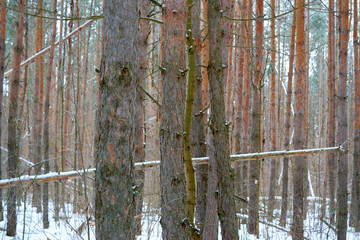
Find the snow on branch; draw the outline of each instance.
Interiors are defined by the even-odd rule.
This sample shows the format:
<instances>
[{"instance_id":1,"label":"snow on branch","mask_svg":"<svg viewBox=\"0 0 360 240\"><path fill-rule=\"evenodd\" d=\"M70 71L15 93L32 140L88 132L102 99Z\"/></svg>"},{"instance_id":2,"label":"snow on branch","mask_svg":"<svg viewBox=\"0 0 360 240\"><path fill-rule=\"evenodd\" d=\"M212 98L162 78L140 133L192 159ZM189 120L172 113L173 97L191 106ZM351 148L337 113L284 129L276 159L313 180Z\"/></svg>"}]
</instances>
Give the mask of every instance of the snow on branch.
<instances>
[{"instance_id":1,"label":"snow on branch","mask_svg":"<svg viewBox=\"0 0 360 240\"><path fill-rule=\"evenodd\" d=\"M24 185L33 183L34 181L41 182L47 182L56 181L67 180L69 179L82 177L84 174L91 173L95 172L96 168L92 168L90 169L74 171L61 172L57 173L55 172L51 172L46 174L38 175L23 175L19 177L15 178L0 180L0 188L7 188L19 185Z\"/></svg>"},{"instance_id":2,"label":"snow on branch","mask_svg":"<svg viewBox=\"0 0 360 240\"><path fill-rule=\"evenodd\" d=\"M46 174L30 176L28 175L23 175L16 178L0 180L0 188L7 188L19 185L31 184L35 181L41 182L45 182L58 181L82 177L85 174L94 173L96 170L96 168L92 168L90 169L73 171L61 172L57 173L55 172L51 172ZM342 146L337 147L321 148L310 149L292 150L276 151L268 152L252 153L244 154L230 155L230 159L232 162L250 160L259 160L264 158L286 156L312 155L333 152L343 152L344 150ZM134 165L135 169L142 169L159 166L160 161L147 161L145 162L135 163ZM209 157L204 157L200 158L192 158L193 164L196 165L203 164L207 164L209 160Z\"/></svg>"}]
</instances>

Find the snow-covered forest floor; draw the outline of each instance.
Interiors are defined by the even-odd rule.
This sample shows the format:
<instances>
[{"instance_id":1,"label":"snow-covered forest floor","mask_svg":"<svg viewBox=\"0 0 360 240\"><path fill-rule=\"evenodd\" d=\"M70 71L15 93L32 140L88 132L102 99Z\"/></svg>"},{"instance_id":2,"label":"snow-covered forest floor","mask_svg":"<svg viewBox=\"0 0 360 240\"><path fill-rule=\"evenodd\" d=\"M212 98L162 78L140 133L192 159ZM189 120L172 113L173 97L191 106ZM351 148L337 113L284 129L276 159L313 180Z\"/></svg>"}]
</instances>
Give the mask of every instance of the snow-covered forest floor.
<instances>
[{"instance_id":1,"label":"snow-covered forest floor","mask_svg":"<svg viewBox=\"0 0 360 240\"><path fill-rule=\"evenodd\" d=\"M0 239L7 240L19 239L30 240L36 239L43 240L56 240L95 239L95 230L94 217L89 215L89 229L87 226L86 214L82 213L73 213L72 205L66 205L66 213L62 212L60 216L60 221L54 222L54 211L53 204L50 202L50 228L45 230L42 223L42 213L36 213L36 208L32 207L29 201L25 206L23 202L17 209L17 217L18 221L17 228L17 237L7 237L5 233L6 225L6 220L0 222ZM311 200L309 204L307 219L304 221L305 239L317 240L336 239L334 231L327 225L329 219L321 220L320 217L321 212L320 209L321 205ZM159 210L144 206L142 233L137 239L140 240L150 240L161 239L161 231ZM260 235L260 239L291 239L289 223L285 228L279 227L278 218L280 214L279 210L275 210L274 215L276 217L274 221L270 223L267 222L265 214L261 211ZM240 239L256 240L256 237L247 233L246 224L241 224L239 231ZM354 228L348 228L348 240L360 239L360 233L355 233ZM288 214L288 223L291 222L291 211ZM6 206L3 213L6 219ZM219 238L221 240L220 231L219 227Z\"/></svg>"}]
</instances>

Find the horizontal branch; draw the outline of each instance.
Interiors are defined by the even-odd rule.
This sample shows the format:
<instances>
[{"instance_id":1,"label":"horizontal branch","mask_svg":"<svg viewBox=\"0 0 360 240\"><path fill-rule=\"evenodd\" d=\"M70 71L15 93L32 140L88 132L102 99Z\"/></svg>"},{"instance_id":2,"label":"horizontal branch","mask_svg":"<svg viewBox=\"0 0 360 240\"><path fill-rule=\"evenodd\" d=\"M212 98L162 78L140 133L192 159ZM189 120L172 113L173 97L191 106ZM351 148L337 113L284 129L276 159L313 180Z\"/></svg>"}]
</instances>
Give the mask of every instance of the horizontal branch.
<instances>
[{"instance_id":1,"label":"horizontal branch","mask_svg":"<svg viewBox=\"0 0 360 240\"><path fill-rule=\"evenodd\" d=\"M24 61L20 64L21 67L26 65L34 61L35 61L35 59L49 51L51 51L50 50L52 46L48 46L40 51L34 55L30 57ZM88 25L95 21L97 19L92 19L86 22L82 25L75 29L73 31L63 38L61 42L68 40L70 38L78 32L80 31ZM4 73L4 77L6 77L10 75L13 71L13 69L11 69ZM56 41L55 46L58 46L60 43L60 41Z\"/></svg>"},{"instance_id":2,"label":"horizontal branch","mask_svg":"<svg viewBox=\"0 0 360 240\"><path fill-rule=\"evenodd\" d=\"M230 155L230 160L233 162L251 160L257 160L272 157L289 156L287 157L293 156L306 155L313 154L311 155L332 152L340 152L344 151L341 145L337 147L321 148L310 149L292 150L274 151L268 152L252 153L244 154ZM145 162L135 163L135 169L142 169L156 166L160 164L160 161L149 161ZM204 164L208 164L209 157L202 157L200 158L192 158L193 164L195 165Z\"/></svg>"},{"instance_id":3,"label":"horizontal branch","mask_svg":"<svg viewBox=\"0 0 360 240\"><path fill-rule=\"evenodd\" d=\"M92 169L74 171L62 172L57 173L53 172L41 175L32 176L26 175L21 176L16 178L0 180L0 188L6 188L15 186L20 185L30 184L36 181L41 182L45 182L58 181L82 177L84 174L93 173L97 170L94 168L90 168ZM343 152L344 150L341 145L338 147L320 148L312 149L290 150L255 153L244 154L230 155L231 162L250 160L257 160L265 158L273 157L288 156L311 155L333 152ZM160 161L147 161L145 162L135 163L134 166L136 170L160 166ZM192 158L193 164L196 165L203 164L207 164L209 160L209 157L204 157L200 158Z\"/></svg>"},{"instance_id":4,"label":"horizontal branch","mask_svg":"<svg viewBox=\"0 0 360 240\"><path fill-rule=\"evenodd\" d=\"M25 185L33 183L35 181L44 183L45 182L58 181L65 180L82 177L83 175L88 173L92 173L96 171L96 168L92 168L90 169L74 171L61 172L57 173L55 172L51 172L46 174L38 175L23 175L19 177L15 178L0 180L0 188L7 188L16 186L21 185Z\"/></svg>"}]
</instances>

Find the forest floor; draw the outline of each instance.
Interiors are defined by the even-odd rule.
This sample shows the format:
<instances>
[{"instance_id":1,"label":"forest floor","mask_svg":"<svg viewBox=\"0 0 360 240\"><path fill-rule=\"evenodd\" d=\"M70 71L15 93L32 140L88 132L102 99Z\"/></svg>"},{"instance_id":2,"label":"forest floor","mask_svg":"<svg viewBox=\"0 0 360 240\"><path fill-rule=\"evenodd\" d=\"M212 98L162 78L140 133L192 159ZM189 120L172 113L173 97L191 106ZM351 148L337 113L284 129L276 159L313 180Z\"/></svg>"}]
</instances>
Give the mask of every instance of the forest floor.
<instances>
[{"instance_id":1,"label":"forest floor","mask_svg":"<svg viewBox=\"0 0 360 240\"><path fill-rule=\"evenodd\" d=\"M23 202L21 205L17 207L18 212L17 217L18 222L17 227L17 237L7 237L5 233L6 225L6 220L0 222L0 239L7 240L16 240L20 239L29 240L37 239L42 240L60 240L95 239L95 227L93 215L89 217L89 228L87 228L86 214L73 213L72 205L66 205L66 212L60 213L60 220L57 222L54 221L54 209L51 202L49 214L50 224L50 229L43 229L42 218L42 213L36 213L36 208L32 207L28 202L25 206ZM336 235L327 222L320 219L320 204L310 201L307 218L304 222L304 233L305 239L317 240L332 239L336 239ZM136 239L141 240L156 240L161 239L161 231L159 210L156 210L144 207L142 234ZM269 223L266 219L265 214L261 214L260 233L260 239L291 239L289 223L286 227L279 227L278 220L280 213L277 209L274 212L275 220ZM257 239L256 237L247 233L246 224L240 224L239 234L240 239L253 240ZM360 233L355 233L354 228L348 228L348 240L360 239ZM6 206L3 214L6 218ZM220 232L219 226L219 239L221 239ZM292 222L289 217L287 222ZM291 217L291 211L287 215Z\"/></svg>"}]
</instances>

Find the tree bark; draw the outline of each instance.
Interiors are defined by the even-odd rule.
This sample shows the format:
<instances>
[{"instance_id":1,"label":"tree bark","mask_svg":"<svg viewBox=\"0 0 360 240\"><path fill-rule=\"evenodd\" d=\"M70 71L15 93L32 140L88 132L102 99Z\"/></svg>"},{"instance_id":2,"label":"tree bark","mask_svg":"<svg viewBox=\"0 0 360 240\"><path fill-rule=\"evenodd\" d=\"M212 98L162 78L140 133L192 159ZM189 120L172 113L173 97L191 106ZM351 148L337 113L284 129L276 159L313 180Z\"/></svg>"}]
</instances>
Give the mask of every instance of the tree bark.
<instances>
[{"instance_id":1,"label":"tree bark","mask_svg":"<svg viewBox=\"0 0 360 240\"><path fill-rule=\"evenodd\" d=\"M33 111L33 163L38 164L35 168L35 174L40 174L40 164L42 152L41 135L41 131L43 111L43 98L44 76L44 56L39 56L36 61L35 78L35 88L33 104L34 104ZM43 6L43 0L39 0L37 7L36 31L36 51L38 52L42 49L44 44L43 33L43 14L42 10ZM36 207L38 213L41 212L41 190L40 185L34 183L33 194L33 200Z\"/></svg>"},{"instance_id":2,"label":"tree bark","mask_svg":"<svg viewBox=\"0 0 360 240\"><path fill-rule=\"evenodd\" d=\"M195 87L193 108L192 117L191 136L190 134L191 152L192 156L197 157L202 157L206 156L206 146L204 120L204 112L202 112L203 107L202 102L202 83L201 68L197 66L201 65L201 56L202 46L200 26L200 22L198 18L200 15L200 0L194 0L194 5L192 9L192 31L195 44L194 48L195 62ZM195 223L198 229L202 230L205 224L206 204L207 177L208 175L208 165L199 166L201 165L195 167L196 187Z\"/></svg>"},{"instance_id":3,"label":"tree bark","mask_svg":"<svg viewBox=\"0 0 360 240\"><path fill-rule=\"evenodd\" d=\"M161 80L162 96L161 111L160 134L160 150L161 156L160 171L161 193L161 217L162 235L163 239L190 239L190 224L186 208L186 183L183 160L184 156L183 147L183 135L186 88L186 62L185 57L187 4L185 0L178 1L172 0L167 2L163 10L164 22L163 34L164 40L162 50Z\"/></svg>"},{"instance_id":4,"label":"tree bark","mask_svg":"<svg viewBox=\"0 0 360 240\"><path fill-rule=\"evenodd\" d=\"M271 147L270 148L271 151L275 151L277 147L277 124L276 93L276 73L275 66L276 62L275 31L275 0L271 0L271 58L270 69L271 67L270 86L270 132L271 130L270 143ZM269 203L267 216L270 221L273 219L273 213L275 202L276 186L276 182L278 167L278 163L277 159L271 159L271 168L269 190ZM277 93L280 94L280 92Z\"/></svg>"},{"instance_id":5,"label":"tree bark","mask_svg":"<svg viewBox=\"0 0 360 240\"><path fill-rule=\"evenodd\" d=\"M360 230L360 172L359 174L360 166L360 76L359 53L359 44L357 26L358 28L358 5L357 0L354 0L354 25L353 29L354 53L354 100L354 137L353 158L353 183L352 204L353 207L352 212L354 217L355 229L358 233Z\"/></svg>"},{"instance_id":6,"label":"tree bark","mask_svg":"<svg viewBox=\"0 0 360 240\"><path fill-rule=\"evenodd\" d=\"M297 0L296 3L297 10L296 11L296 53L295 76L295 103L294 110L295 114L294 119L294 149L304 149L306 141L305 137L306 125L306 84L307 63L306 59L305 28L305 17L304 0ZM293 218L292 233L293 239L303 239L303 214L304 190L303 186L304 178L303 180L304 170L304 162L307 158L303 156L295 157L294 169L293 192L294 195L293 200Z\"/></svg>"},{"instance_id":7,"label":"tree bark","mask_svg":"<svg viewBox=\"0 0 360 240\"><path fill-rule=\"evenodd\" d=\"M50 94L52 82L52 74L53 66L55 51L55 46L54 46L56 38L56 25L57 21L53 21L52 28L51 42L52 48L49 56L47 73L46 80L46 95L45 99L44 118L44 133L43 138L44 150L43 154L44 168L44 174L48 173L50 169L50 156L49 152L50 144L49 134L50 128ZM44 229L49 228L49 211L48 207L49 195L49 187L48 183L43 183L43 225ZM54 0L53 5L54 3L54 12L56 11L57 5L57 0Z\"/></svg>"},{"instance_id":8,"label":"tree bark","mask_svg":"<svg viewBox=\"0 0 360 240\"><path fill-rule=\"evenodd\" d=\"M100 102L97 113L97 129L95 141L95 157L97 169L95 178L96 192L95 210L96 234L96 239L135 239L135 207L133 183L134 179L134 142L136 110L136 89L139 82L138 75L140 64L139 41L140 37L139 28L139 1L128 0L122 1L111 0L106 2L104 10L104 44L100 72L101 76L100 85Z\"/></svg>"},{"instance_id":9,"label":"tree bark","mask_svg":"<svg viewBox=\"0 0 360 240\"><path fill-rule=\"evenodd\" d=\"M5 43L6 33L6 16L7 12L6 9L6 5L7 1L6 0L2 0L0 4L0 145L1 147L2 137L2 127L3 129L2 120L2 114L3 110L2 106L3 94L3 83L5 67L5 57L6 47ZM3 198L2 195L2 191L0 188L0 220L1 222L4 218L3 213L3 206L2 202ZM2 166L0 163L0 180L2 177ZM2 155L0 150L0 161L2 161Z\"/></svg>"},{"instance_id":10,"label":"tree bark","mask_svg":"<svg viewBox=\"0 0 360 240\"><path fill-rule=\"evenodd\" d=\"M209 79L210 105L211 110L210 117L210 125L209 168L213 168L216 175L216 192L208 192L208 194L214 194L217 201L217 212L220 222L222 239L238 239L235 203L234 194L234 174L230 164L229 153L229 127L226 121L225 110L225 101L224 97L222 59L224 48L225 46L221 47L222 32L221 31L221 5L219 0L210 0L208 8L209 56L209 63L208 67ZM212 215L208 211L207 216Z\"/></svg>"},{"instance_id":11,"label":"tree bark","mask_svg":"<svg viewBox=\"0 0 360 240\"><path fill-rule=\"evenodd\" d=\"M348 69L347 71L349 31L349 0L343 0L338 2L339 6L339 76L337 84L337 120L338 124L337 133L338 142L342 143L347 140L347 126L348 128L347 119L347 77ZM348 152L347 150L343 153L338 153L338 189L337 196L338 210L337 233L338 239L346 239L347 227L347 220L348 210L347 206L348 194L347 184L348 168L347 158Z\"/></svg>"},{"instance_id":12,"label":"tree bark","mask_svg":"<svg viewBox=\"0 0 360 240\"><path fill-rule=\"evenodd\" d=\"M23 51L24 43L23 45L24 15L21 13L25 11L25 0L20 0L19 3L17 22L17 26L15 43L13 57L13 65L14 71L10 83L9 105L8 128L8 178L14 178L17 174L18 161L17 156L17 151L18 145L16 136L17 122L18 97L20 81L20 67L21 59ZM8 193L7 212L7 221L6 236L15 236L16 234L17 217L16 214L16 204L17 196L15 187L11 187Z\"/></svg>"},{"instance_id":13,"label":"tree bark","mask_svg":"<svg viewBox=\"0 0 360 240\"><path fill-rule=\"evenodd\" d=\"M194 213L196 200L196 196L195 177L194 170L191 159L191 151L190 138L192 119L193 105L194 101L195 83L195 50L196 52L193 36L192 22L192 18L193 0L187 0L188 10L186 25L187 30L186 33L187 61L188 59L188 74L187 89L184 122L184 161L186 173L187 193L187 208L190 225L194 225ZM194 233L192 230L192 239Z\"/></svg>"},{"instance_id":14,"label":"tree bark","mask_svg":"<svg viewBox=\"0 0 360 240\"><path fill-rule=\"evenodd\" d=\"M327 137L326 142L327 146L335 145L335 132L336 128L335 121L335 97L336 99L335 90L335 32L334 27L335 23L334 0L329 0L329 18L328 41L328 74L327 91L328 95L327 100ZM336 210L335 205L335 155L330 153L326 155L328 167L328 178L327 180L329 188L328 193L329 193L330 203L329 207L330 211L330 223L334 224Z\"/></svg>"},{"instance_id":15,"label":"tree bark","mask_svg":"<svg viewBox=\"0 0 360 240\"><path fill-rule=\"evenodd\" d=\"M285 134L284 149L290 149L291 120L291 115L292 93L293 69L294 68L295 46L296 24L296 10L293 13L293 18L291 31L290 54L289 64L288 81L286 99L285 127ZM289 159L286 155L283 160L283 167L282 190L281 212L280 221L280 226L285 226L286 224L287 213L288 205L288 185L289 179L288 175L289 171ZM296 0L294 0L295 4L296 6Z\"/></svg>"},{"instance_id":16,"label":"tree bark","mask_svg":"<svg viewBox=\"0 0 360 240\"><path fill-rule=\"evenodd\" d=\"M251 148L253 152L261 152L261 108L261 101L262 97L261 94L262 90L261 89L263 73L262 74L263 51L264 23L261 19L263 18L263 0L256 0L256 19L256 37L255 44L256 49L255 62L255 71L254 80L252 86L252 94L253 92L252 101L252 117L251 140ZM249 189L249 204L248 209L249 213L248 232L255 235L259 236L259 197L260 175L260 160L255 161L251 161L250 164Z\"/></svg>"}]
</instances>

